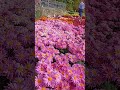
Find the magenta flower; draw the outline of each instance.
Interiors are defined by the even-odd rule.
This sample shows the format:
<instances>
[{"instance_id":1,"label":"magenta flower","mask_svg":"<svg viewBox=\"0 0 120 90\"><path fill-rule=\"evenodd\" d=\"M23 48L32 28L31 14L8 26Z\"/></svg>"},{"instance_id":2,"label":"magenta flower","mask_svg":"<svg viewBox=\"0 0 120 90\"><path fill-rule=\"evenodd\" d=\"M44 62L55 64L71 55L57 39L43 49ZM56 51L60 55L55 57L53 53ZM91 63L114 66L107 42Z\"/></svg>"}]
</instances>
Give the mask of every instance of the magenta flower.
<instances>
[{"instance_id":1,"label":"magenta flower","mask_svg":"<svg viewBox=\"0 0 120 90\"><path fill-rule=\"evenodd\" d=\"M82 90L84 90L84 80L85 82L84 68L82 65L78 64L76 64L78 61L85 60L85 44L84 35L85 31L83 27L79 26L78 27L71 24L66 23L59 20L49 20L45 21L39 21L35 22L35 38L35 55L38 60L39 60L36 66L36 73L38 74L36 80L36 84L37 90L45 90L49 89L46 87L53 88L56 90L80 90L77 88L80 88ZM41 82L42 81L38 79L38 76L43 76L42 79L43 77L42 83L45 85L41 86L39 82ZM71 61L71 65L70 63Z\"/></svg>"},{"instance_id":2,"label":"magenta flower","mask_svg":"<svg viewBox=\"0 0 120 90\"><path fill-rule=\"evenodd\" d=\"M39 88L37 87L41 87L45 86L44 82L43 81L43 77L45 77L41 74L40 74L36 76L35 77L35 87Z\"/></svg>"},{"instance_id":3,"label":"magenta flower","mask_svg":"<svg viewBox=\"0 0 120 90\"><path fill-rule=\"evenodd\" d=\"M70 90L70 85L67 81L63 80L62 82L61 80L61 83L57 85L56 84L55 90Z\"/></svg>"},{"instance_id":4,"label":"magenta flower","mask_svg":"<svg viewBox=\"0 0 120 90\"><path fill-rule=\"evenodd\" d=\"M52 71L52 72L48 74L48 73L44 75L46 76L42 79L44 79L44 83L49 86L53 88L59 83L60 83L61 79L61 76L59 72L57 71Z\"/></svg>"},{"instance_id":5,"label":"magenta flower","mask_svg":"<svg viewBox=\"0 0 120 90\"><path fill-rule=\"evenodd\" d=\"M52 67L43 61L39 61L36 67L36 70L38 74L42 74L46 73L50 72L49 73L52 71Z\"/></svg>"},{"instance_id":6,"label":"magenta flower","mask_svg":"<svg viewBox=\"0 0 120 90\"><path fill-rule=\"evenodd\" d=\"M49 88L47 88L44 86L45 87L40 87L40 86L35 90L49 90Z\"/></svg>"}]
</instances>

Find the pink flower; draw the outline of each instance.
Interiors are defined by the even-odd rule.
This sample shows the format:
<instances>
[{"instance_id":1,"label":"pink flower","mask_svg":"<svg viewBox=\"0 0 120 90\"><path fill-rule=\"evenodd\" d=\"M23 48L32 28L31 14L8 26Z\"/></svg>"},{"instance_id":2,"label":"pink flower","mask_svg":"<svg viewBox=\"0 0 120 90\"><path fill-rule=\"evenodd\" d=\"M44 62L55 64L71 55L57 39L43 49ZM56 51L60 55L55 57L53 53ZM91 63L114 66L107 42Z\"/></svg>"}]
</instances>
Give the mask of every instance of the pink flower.
<instances>
[{"instance_id":1,"label":"pink flower","mask_svg":"<svg viewBox=\"0 0 120 90\"><path fill-rule=\"evenodd\" d=\"M81 83L80 82L79 86L77 86L73 89L76 90L85 90L85 84Z\"/></svg>"},{"instance_id":2,"label":"pink flower","mask_svg":"<svg viewBox=\"0 0 120 90\"><path fill-rule=\"evenodd\" d=\"M70 76L74 74L74 72L71 66L68 70L68 75L70 75Z\"/></svg>"},{"instance_id":3,"label":"pink flower","mask_svg":"<svg viewBox=\"0 0 120 90\"><path fill-rule=\"evenodd\" d=\"M40 86L38 82L37 85L37 90L44 90L48 89L46 87L56 88L54 89L57 90L79 90L79 88L82 90L84 90L84 82L85 76L84 71L84 67L78 64L73 64L72 67L69 63L70 60L72 63L76 63L76 62L81 60L85 60L85 46L84 33L85 31L83 27L79 26L75 26L71 24L66 23L59 20L48 20L46 21L37 21L36 24L35 35L36 39L35 40L35 54L36 56L39 60L36 67L36 71L38 75L43 75L43 84L46 84L42 86ZM63 51L60 49L68 49L68 51L63 54L64 50Z\"/></svg>"},{"instance_id":4,"label":"pink flower","mask_svg":"<svg viewBox=\"0 0 120 90\"><path fill-rule=\"evenodd\" d=\"M78 84L80 81L79 75L78 74L74 74L73 76L72 74L72 81L76 84Z\"/></svg>"},{"instance_id":5,"label":"pink flower","mask_svg":"<svg viewBox=\"0 0 120 90\"><path fill-rule=\"evenodd\" d=\"M49 86L53 88L56 86L54 85L58 85L56 84L60 83L61 79L61 76L59 72L57 71L52 71L52 72L48 74L48 73L44 75L46 76L42 79L44 79L44 83Z\"/></svg>"},{"instance_id":6,"label":"pink flower","mask_svg":"<svg viewBox=\"0 0 120 90\"><path fill-rule=\"evenodd\" d=\"M52 54L47 52L46 55L46 60L52 61L53 59L53 55Z\"/></svg>"},{"instance_id":7,"label":"pink flower","mask_svg":"<svg viewBox=\"0 0 120 90\"><path fill-rule=\"evenodd\" d=\"M72 66L74 70L78 70L77 69L84 71L85 69L85 67L83 65L79 64L75 64Z\"/></svg>"},{"instance_id":8,"label":"pink flower","mask_svg":"<svg viewBox=\"0 0 120 90\"><path fill-rule=\"evenodd\" d=\"M54 71L55 82L58 83L56 84L60 83L61 79L62 79L61 74L59 71L55 70Z\"/></svg>"},{"instance_id":9,"label":"pink flower","mask_svg":"<svg viewBox=\"0 0 120 90\"><path fill-rule=\"evenodd\" d=\"M71 62L76 62L78 59L75 55L68 53L66 55L69 59Z\"/></svg>"},{"instance_id":10,"label":"pink flower","mask_svg":"<svg viewBox=\"0 0 120 90\"><path fill-rule=\"evenodd\" d=\"M39 87L35 90L50 90L48 88L44 87Z\"/></svg>"},{"instance_id":11,"label":"pink flower","mask_svg":"<svg viewBox=\"0 0 120 90\"><path fill-rule=\"evenodd\" d=\"M76 56L79 60L84 60L85 59L83 55L81 53L77 53Z\"/></svg>"},{"instance_id":12,"label":"pink flower","mask_svg":"<svg viewBox=\"0 0 120 90\"><path fill-rule=\"evenodd\" d=\"M70 86L68 82L63 80L62 82L61 80L61 83L57 85L56 86L55 90L70 90Z\"/></svg>"},{"instance_id":13,"label":"pink flower","mask_svg":"<svg viewBox=\"0 0 120 90\"><path fill-rule=\"evenodd\" d=\"M67 46L66 42L61 42L61 47L59 48L65 49L63 48L67 48Z\"/></svg>"},{"instance_id":14,"label":"pink flower","mask_svg":"<svg viewBox=\"0 0 120 90\"><path fill-rule=\"evenodd\" d=\"M60 55L56 55L55 58L55 60L60 61L62 61L62 57L61 59Z\"/></svg>"},{"instance_id":15,"label":"pink flower","mask_svg":"<svg viewBox=\"0 0 120 90\"><path fill-rule=\"evenodd\" d=\"M35 87L38 87L36 88L44 86L43 77L43 76L44 75L40 74L36 76L35 77Z\"/></svg>"},{"instance_id":16,"label":"pink flower","mask_svg":"<svg viewBox=\"0 0 120 90\"><path fill-rule=\"evenodd\" d=\"M74 74L72 77L72 83L73 81L75 85L80 88L84 88L85 86L85 79L86 78L82 79L82 76L78 74Z\"/></svg>"},{"instance_id":17,"label":"pink flower","mask_svg":"<svg viewBox=\"0 0 120 90\"><path fill-rule=\"evenodd\" d=\"M48 73L49 73L53 70L52 69L51 65L49 65L43 61L39 61L36 67L36 70L38 74L43 74L47 72Z\"/></svg>"}]
</instances>

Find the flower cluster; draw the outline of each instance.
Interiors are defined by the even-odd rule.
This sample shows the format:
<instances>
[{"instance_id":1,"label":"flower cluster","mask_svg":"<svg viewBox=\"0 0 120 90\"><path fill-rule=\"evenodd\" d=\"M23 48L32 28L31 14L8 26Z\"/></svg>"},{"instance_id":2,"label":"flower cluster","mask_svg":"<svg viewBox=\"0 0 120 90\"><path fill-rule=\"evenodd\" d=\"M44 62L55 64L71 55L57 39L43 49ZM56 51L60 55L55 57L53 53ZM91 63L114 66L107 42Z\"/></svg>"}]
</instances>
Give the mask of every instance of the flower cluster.
<instances>
[{"instance_id":1,"label":"flower cluster","mask_svg":"<svg viewBox=\"0 0 120 90\"><path fill-rule=\"evenodd\" d=\"M72 24L76 26L83 25L81 26L85 26L85 17L83 15L82 20L82 21L79 20L79 16L67 16L53 17L49 18L45 16L40 17L42 18L36 20L36 22L39 20L45 21L48 20L60 20L66 22L70 24Z\"/></svg>"},{"instance_id":2,"label":"flower cluster","mask_svg":"<svg viewBox=\"0 0 120 90\"><path fill-rule=\"evenodd\" d=\"M1 7L0 14L0 29L1 27L0 34L0 83L3 83L1 84L0 85L0 90L34 90L34 71L36 60L35 62L34 51L34 21L32 21L32 18L34 18L34 8L31 10L33 6L34 5L30 5L35 1L25 1L21 0L20 2L18 1L9 1L9 3L6 1L0 1L0 9ZM7 82L6 78L9 79ZM30 4L28 4L29 2ZM5 82L5 86L4 84ZM20 4L21 3L23 4ZM30 8L27 8L28 7Z\"/></svg>"},{"instance_id":3,"label":"flower cluster","mask_svg":"<svg viewBox=\"0 0 120 90\"><path fill-rule=\"evenodd\" d=\"M109 2L107 0L101 1L91 0L93 1L87 1L86 4L86 13L87 17L86 22L85 28L86 26L86 63L87 61L86 67L89 68L90 68L90 70L85 70L89 72L89 74L86 74L86 86L87 86L91 89L92 86L92 89L96 87L99 88L98 86L102 87L99 85L101 82L101 85L107 81L111 83L111 82L115 82L117 87L119 87L120 83L120 78L118 78L120 69L120 48L118 47L119 45L120 47L119 25L120 27L119 19L118 19L120 16L118 7L116 6L119 2L118 0L114 0ZM95 71L100 71L97 75L97 80L93 80L95 79L95 77L91 77L91 69L95 69L97 70ZM86 89L88 89L87 87ZM104 12L106 13L103 13ZM100 82L97 82L98 81Z\"/></svg>"},{"instance_id":4,"label":"flower cluster","mask_svg":"<svg viewBox=\"0 0 120 90\"><path fill-rule=\"evenodd\" d=\"M35 85L37 90L47 90L51 89L58 90L84 90L85 88L85 82L84 65L79 64L80 61L85 61L85 49L84 28L83 28L79 25L80 26L75 26L66 22L64 22L60 20L46 20L44 21L40 20L36 22L35 23L35 55L39 60L36 66L36 70L35 68L37 74L35 77Z\"/></svg>"}]
</instances>

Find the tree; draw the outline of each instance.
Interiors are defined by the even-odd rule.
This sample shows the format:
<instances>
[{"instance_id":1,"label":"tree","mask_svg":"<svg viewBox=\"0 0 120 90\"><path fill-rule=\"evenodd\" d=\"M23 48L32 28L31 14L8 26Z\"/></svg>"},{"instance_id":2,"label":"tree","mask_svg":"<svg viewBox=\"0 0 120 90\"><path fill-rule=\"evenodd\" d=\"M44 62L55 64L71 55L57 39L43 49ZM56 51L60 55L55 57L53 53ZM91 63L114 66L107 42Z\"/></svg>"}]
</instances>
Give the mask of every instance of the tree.
<instances>
[{"instance_id":1,"label":"tree","mask_svg":"<svg viewBox=\"0 0 120 90\"><path fill-rule=\"evenodd\" d=\"M74 2L74 4L73 9L77 11L78 11L80 0L73 0Z\"/></svg>"},{"instance_id":2,"label":"tree","mask_svg":"<svg viewBox=\"0 0 120 90\"><path fill-rule=\"evenodd\" d=\"M66 10L67 9L69 11L73 11L73 9L74 1L72 0L67 0Z\"/></svg>"},{"instance_id":3,"label":"tree","mask_svg":"<svg viewBox=\"0 0 120 90\"><path fill-rule=\"evenodd\" d=\"M61 2L66 3L66 9L69 11L78 11L80 0L55 0Z\"/></svg>"}]
</instances>

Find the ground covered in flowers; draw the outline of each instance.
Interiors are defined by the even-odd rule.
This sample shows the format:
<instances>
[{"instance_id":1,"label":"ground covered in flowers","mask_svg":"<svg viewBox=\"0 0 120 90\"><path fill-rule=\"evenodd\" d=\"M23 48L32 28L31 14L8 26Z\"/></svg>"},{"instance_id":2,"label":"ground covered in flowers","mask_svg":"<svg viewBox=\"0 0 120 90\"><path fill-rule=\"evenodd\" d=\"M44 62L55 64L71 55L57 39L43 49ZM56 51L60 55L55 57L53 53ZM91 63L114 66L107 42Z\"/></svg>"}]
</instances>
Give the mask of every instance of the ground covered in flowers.
<instances>
[{"instance_id":1,"label":"ground covered in flowers","mask_svg":"<svg viewBox=\"0 0 120 90\"><path fill-rule=\"evenodd\" d=\"M50 89L59 90L85 90L85 76L84 69L85 71L84 63L83 63L85 60L85 37L84 32L85 34L84 24L82 25L77 25L71 24L62 20L58 19L47 19L45 20L39 20L35 22L35 55L39 60L36 66L36 72L35 81L35 85L37 90L52 90Z\"/></svg>"}]
</instances>

